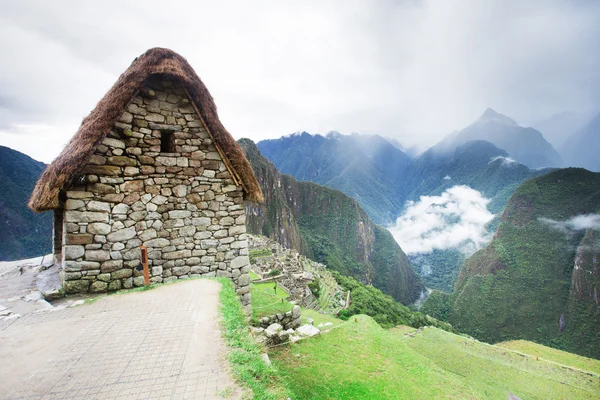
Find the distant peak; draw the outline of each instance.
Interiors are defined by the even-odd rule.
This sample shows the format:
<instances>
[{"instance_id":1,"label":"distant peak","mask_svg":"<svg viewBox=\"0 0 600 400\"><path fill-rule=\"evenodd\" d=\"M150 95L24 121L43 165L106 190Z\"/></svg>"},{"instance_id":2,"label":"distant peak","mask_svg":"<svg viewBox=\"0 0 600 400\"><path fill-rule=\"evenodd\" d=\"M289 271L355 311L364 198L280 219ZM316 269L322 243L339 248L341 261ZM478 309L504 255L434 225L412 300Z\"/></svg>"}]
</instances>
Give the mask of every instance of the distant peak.
<instances>
[{"instance_id":1,"label":"distant peak","mask_svg":"<svg viewBox=\"0 0 600 400\"><path fill-rule=\"evenodd\" d=\"M487 108L484 113L483 113L479 119L481 121L500 121L509 124L513 125L517 125L517 123L512 119L504 115L497 112L493 109L491 108Z\"/></svg>"}]
</instances>

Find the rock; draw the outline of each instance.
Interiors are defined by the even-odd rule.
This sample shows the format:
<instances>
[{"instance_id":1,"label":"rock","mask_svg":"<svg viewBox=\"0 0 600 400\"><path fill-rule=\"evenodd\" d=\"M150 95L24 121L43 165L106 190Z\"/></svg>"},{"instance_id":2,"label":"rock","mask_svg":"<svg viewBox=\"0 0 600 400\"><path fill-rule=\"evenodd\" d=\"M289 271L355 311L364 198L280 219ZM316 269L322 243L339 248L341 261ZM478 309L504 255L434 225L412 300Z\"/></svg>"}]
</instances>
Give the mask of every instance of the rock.
<instances>
[{"instance_id":1,"label":"rock","mask_svg":"<svg viewBox=\"0 0 600 400\"><path fill-rule=\"evenodd\" d=\"M270 325L265 329L265 334L268 338L272 338L278 335L281 330L282 332L283 328L280 324L276 323L274 323Z\"/></svg>"},{"instance_id":2,"label":"rock","mask_svg":"<svg viewBox=\"0 0 600 400\"><path fill-rule=\"evenodd\" d=\"M79 211L67 211L64 213L66 222L74 222L78 223L83 222L81 223L90 222L103 222L107 223L109 220L109 214L101 212Z\"/></svg>"},{"instance_id":3,"label":"rock","mask_svg":"<svg viewBox=\"0 0 600 400\"><path fill-rule=\"evenodd\" d=\"M93 222L95 223L90 223L87 228L87 232L91 234L105 235L111 232L111 225L110 225L106 223L97 222Z\"/></svg>"},{"instance_id":4,"label":"rock","mask_svg":"<svg viewBox=\"0 0 600 400\"><path fill-rule=\"evenodd\" d=\"M38 300L40 300L44 298L42 293L39 291L34 291L24 297L24 300L30 302L34 302Z\"/></svg>"},{"instance_id":5,"label":"rock","mask_svg":"<svg viewBox=\"0 0 600 400\"><path fill-rule=\"evenodd\" d=\"M93 292L102 292L107 290L108 286L109 285L105 282L101 281L95 281L91 284L90 291Z\"/></svg>"},{"instance_id":6,"label":"rock","mask_svg":"<svg viewBox=\"0 0 600 400\"><path fill-rule=\"evenodd\" d=\"M67 245L65 246L64 247L64 255L67 260L74 260L79 258L83 256L85 252L85 250L83 246L79 245Z\"/></svg>"},{"instance_id":7,"label":"rock","mask_svg":"<svg viewBox=\"0 0 600 400\"><path fill-rule=\"evenodd\" d=\"M123 242L133 238L136 236L136 231L134 227L130 227L113 232L107 235L107 239L112 242Z\"/></svg>"},{"instance_id":8,"label":"rock","mask_svg":"<svg viewBox=\"0 0 600 400\"><path fill-rule=\"evenodd\" d=\"M296 318L300 317L300 314L301 310L300 306L296 305L295 305L292 310L292 318L296 319Z\"/></svg>"},{"instance_id":9,"label":"rock","mask_svg":"<svg viewBox=\"0 0 600 400\"><path fill-rule=\"evenodd\" d=\"M44 297L46 301L50 301L59 299L64 297L66 293L62 290L58 289L54 289L44 292Z\"/></svg>"},{"instance_id":10,"label":"rock","mask_svg":"<svg viewBox=\"0 0 600 400\"><path fill-rule=\"evenodd\" d=\"M297 328L297 332L304 336L306 336L311 337L319 334L320 330L312 325L309 324L305 324Z\"/></svg>"},{"instance_id":11,"label":"rock","mask_svg":"<svg viewBox=\"0 0 600 400\"><path fill-rule=\"evenodd\" d=\"M267 366L271 366L272 365L268 355L269 354L263 353L262 352L261 357Z\"/></svg>"}]
</instances>

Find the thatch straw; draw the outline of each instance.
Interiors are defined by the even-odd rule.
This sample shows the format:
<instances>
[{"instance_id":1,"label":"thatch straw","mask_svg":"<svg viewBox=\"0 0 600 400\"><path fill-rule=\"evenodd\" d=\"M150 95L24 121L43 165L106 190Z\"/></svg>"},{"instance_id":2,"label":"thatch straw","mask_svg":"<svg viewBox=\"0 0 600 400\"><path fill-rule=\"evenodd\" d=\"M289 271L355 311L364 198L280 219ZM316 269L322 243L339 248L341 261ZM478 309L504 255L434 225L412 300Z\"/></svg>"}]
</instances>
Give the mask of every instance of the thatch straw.
<instances>
[{"instance_id":1,"label":"thatch straw","mask_svg":"<svg viewBox=\"0 0 600 400\"><path fill-rule=\"evenodd\" d=\"M153 48L134 60L130 67L126 70L95 108L83 121L78 131L61 153L45 171L37 182L29 202L29 208L38 212L59 208L59 192L70 185L73 178L85 164L96 148L106 136L125 108L148 77L153 74L165 74L180 81L194 101L214 139L243 183L246 200L259 202L263 201L263 195L252 169L241 148L219 120L215 103L206 87L189 64L186 59L171 50L163 48Z\"/></svg>"}]
</instances>

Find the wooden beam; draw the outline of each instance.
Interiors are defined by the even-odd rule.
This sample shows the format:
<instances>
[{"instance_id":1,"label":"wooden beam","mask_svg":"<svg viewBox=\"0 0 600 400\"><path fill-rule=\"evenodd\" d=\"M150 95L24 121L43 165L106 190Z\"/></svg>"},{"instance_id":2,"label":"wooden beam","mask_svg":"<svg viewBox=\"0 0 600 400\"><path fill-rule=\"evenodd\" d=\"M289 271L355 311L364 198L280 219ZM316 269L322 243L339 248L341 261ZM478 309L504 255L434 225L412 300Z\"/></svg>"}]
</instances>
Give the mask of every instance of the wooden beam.
<instances>
[{"instance_id":1,"label":"wooden beam","mask_svg":"<svg viewBox=\"0 0 600 400\"><path fill-rule=\"evenodd\" d=\"M150 283L149 273L148 260L148 251L147 247L143 246L140 246L141 254L141 261L143 268L145 285L148 286Z\"/></svg>"}]
</instances>

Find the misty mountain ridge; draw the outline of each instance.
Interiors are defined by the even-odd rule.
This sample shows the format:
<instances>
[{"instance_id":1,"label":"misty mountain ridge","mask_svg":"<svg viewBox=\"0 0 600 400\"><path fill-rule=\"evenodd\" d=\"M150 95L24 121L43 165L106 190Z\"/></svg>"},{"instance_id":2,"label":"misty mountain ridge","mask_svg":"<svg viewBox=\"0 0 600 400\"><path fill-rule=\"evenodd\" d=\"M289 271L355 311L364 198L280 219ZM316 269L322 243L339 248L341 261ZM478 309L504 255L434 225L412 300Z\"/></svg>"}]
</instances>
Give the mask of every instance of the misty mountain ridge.
<instances>
[{"instance_id":1,"label":"misty mountain ridge","mask_svg":"<svg viewBox=\"0 0 600 400\"><path fill-rule=\"evenodd\" d=\"M582 167L592 171L600 172L600 158L597 153L600 149L600 112L587 124L580 130L571 136L561 149L561 151L565 158L566 163L570 166L578 167Z\"/></svg>"},{"instance_id":2,"label":"misty mountain ridge","mask_svg":"<svg viewBox=\"0 0 600 400\"><path fill-rule=\"evenodd\" d=\"M562 152L565 144L573 135L581 130L584 126L590 122L594 114L569 111L564 111L532 124L533 127L543 133L544 136L564 158Z\"/></svg>"},{"instance_id":3,"label":"misty mountain ridge","mask_svg":"<svg viewBox=\"0 0 600 400\"><path fill-rule=\"evenodd\" d=\"M508 152L510 157L531 168L550 167L559 167L563 165L563 161L560 155L544 137L542 133L530 127L522 127L511 118L499 113L489 107L475 122L463 129L450 135L432 148L441 153L451 151L458 146L472 140L485 140Z\"/></svg>"}]
</instances>

